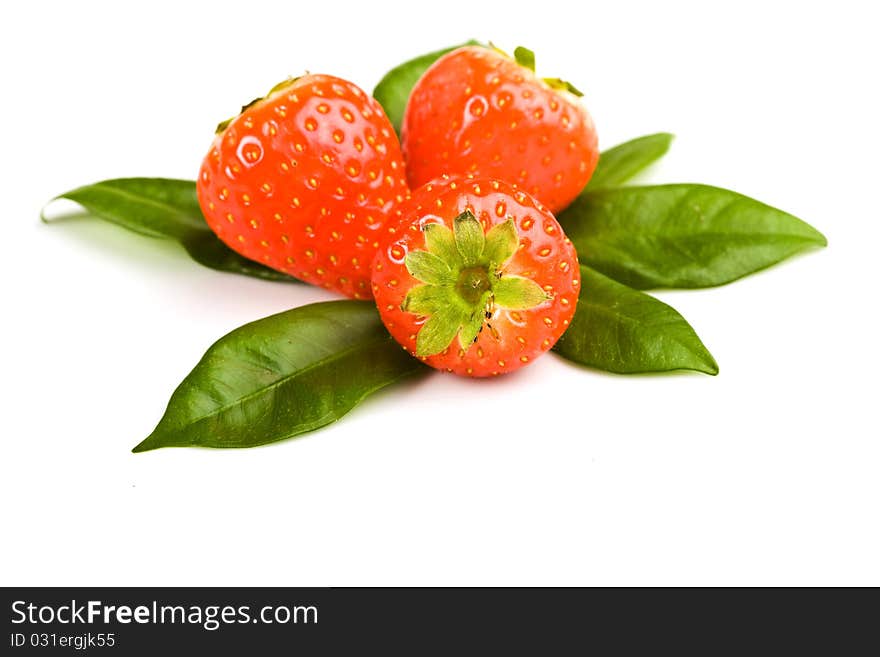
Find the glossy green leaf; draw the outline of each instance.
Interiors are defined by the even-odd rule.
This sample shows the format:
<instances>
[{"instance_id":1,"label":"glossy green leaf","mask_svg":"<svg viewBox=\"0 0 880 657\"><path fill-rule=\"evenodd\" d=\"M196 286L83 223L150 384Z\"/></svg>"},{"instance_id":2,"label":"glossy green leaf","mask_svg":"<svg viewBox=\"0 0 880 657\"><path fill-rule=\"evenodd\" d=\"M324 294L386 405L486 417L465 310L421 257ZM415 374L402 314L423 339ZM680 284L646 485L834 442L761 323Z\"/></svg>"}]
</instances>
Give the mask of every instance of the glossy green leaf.
<instances>
[{"instance_id":1,"label":"glossy green leaf","mask_svg":"<svg viewBox=\"0 0 880 657\"><path fill-rule=\"evenodd\" d=\"M62 194L52 200L63 198L77 203L94 215L135 232L152 237L169 238L181 240L197 232L209 231L198 204L194 181L157 178L124 178L103 181L75 189Z\"/></svg>"},{"instance_id":2,"label":"glossy green leaf","mask_svg":"<svg viewBox=\"0 0 880 657\"><path fill-rule=\"evenodd\" d=\"M827 244L824 236L805 222L789 214L732 191L698 184L675 184L671 185L603 189L584 193L559 215L559 221L578 251L580 262L634 288L696 288L720 285L765 268L799 252Z\"/></svg>"},{"instance_id":3,"label":"glossy green leaf","mask_svg":"<svg viewBox=\"0 0 880 657\"><path fill-rule=\"evenodd\" d=\"M637 373L679 370L693 370L713 375L718 373L717 363L687 321L670 306L650 296L619 283L587 267L581 266L581 288L576 312L571 324L554 347L555 351L569 360L592 367L616 373Z\"/></svg>"},{"instance_id":4,"label":"glossy green leaf","mask_svg":"<svg viewBox=\"0 0 880 657\"><path fill-rule=\"evenodd\" d=\"M382 106L395 129L399 133L406 105L412 88L425 71L438 59L445 54L461 47L472 45L482 45L477 41L471 40L458 45L422 55L401 64L391 70L382 78L373 91L373 96Z\"/></svg>"},{"instance_id":5,"label":"glossy green leaf","mask_svg":"<svg viewBox=\"0 0 880 657\"><path fill-rule=\"evenodd\" d=\"M384 329L373 303L346 300L312 304L277 314L240 327L217 341L173 393L165 413L155 430L132 451L139 452L170 446L196 446L222 448L250 447L286 439L320 428L342 417L369 394L426 367L406 353Z\"/></svg>"},{"instance_id":6,"label":"glossy green leaf","mask_svg":"<svg viewBox=\"0 0 880 657\"><path fill-rule=\"evenodd\" d=\"M297 279L242 256L228 247L212 232L200 231L197 235L193 235L182 241L183 247L194 261L206 267L220 271L239 274L255 278L273 281L288 282L302 282Z\"/></svg>"},{"instance_id":7,"label":"glossy green leaf","mask_svg":"<svg viewBox=\"0 0 880 657\"><path fill-rule=\"evenodd\" d=\"M586 188L589 191L602 188L621 185L650 165L661 158L668 151L674 136L669 133L656 133L631 140L606 150L601 153L598 164Z\"/></svg>"},{"instance_id":8,"label":"glossy green leaf","mask_svg":"<svg viewBox=\"0 0 880 657\"><path fill-rule=\"evenodd\" d=\"M204 219L198 203L195 181L159 178L124 178L103 181L69 191L52 200L65 199L78 203L90 214L116 224L134 232L151 237L171 239L179 242L196 262L213 269L276 281L297 281L291 277L243 257L226 246L210 229ZM40 216L44 221L48 221L44 213Z\"/></svg>"}]
</instances>

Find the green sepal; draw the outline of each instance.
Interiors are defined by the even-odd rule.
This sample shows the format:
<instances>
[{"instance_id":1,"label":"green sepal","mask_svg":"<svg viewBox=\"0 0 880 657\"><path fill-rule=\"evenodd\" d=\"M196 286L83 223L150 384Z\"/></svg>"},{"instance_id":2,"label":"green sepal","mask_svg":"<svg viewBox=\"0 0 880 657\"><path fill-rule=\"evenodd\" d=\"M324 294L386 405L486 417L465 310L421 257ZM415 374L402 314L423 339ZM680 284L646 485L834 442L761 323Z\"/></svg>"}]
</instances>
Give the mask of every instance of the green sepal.
<instances>
[{"instance_id":1,"label":"green sepal","mask_svg":"<svg viewBox=\"0 0 880 657\"><path fill-rule=\"evenodd\" d=\"M486 234L482 257L482 261L493 266L497 269L509 260L515 253L519 242L513 219L509 219L503 223L493 226Z\"/></svg>"},{"instance_id":2,"label":"green sepal","mask_svg":"<svg viewBox=\"0 0 880 657\"><path fill-rule=\"evenodd\" d=\"M583 97L584 94L572 84L570 82L557 78L543 78L543 81L549 86L554 89L566 91L578 97Z\"/></svg>"},{"instance_id":3,"label":"green sepal","mask_svg":"<svg viewBox=\"0 0 880 657\"><path fill-rule=\"evenodd\" d=\"M447 286L429 285L419 285L411 289L401 305L401 310L422 315L431 315L437 313L441 308L456 304L453 289Z\"/></svg>"},{"instance_id":4,"label":"green sepal","mask_svg":"<svg viewBox=\"0 0 880 657\"><path fill-rule=\"evenodd\" d=\"M454 219L454 236L457 248L465 266L470 266L476 264L482 255L485 244L486 238L480 223L470 211L465 211Z\"/></svg>"},{"instance_id":5,"label":"green sepal","mask_svg":"<svg viewBox=\"0 0 880 657\"><path fill-rule=\"evenodd\" d=\"M531 50L522 46L518 46L514 51L514 58L517 63L533 72L536 70L535 63L535 53ZM563 90L581 98L584 94L569 82L558 78L547 77L542 80L553 89Z\"/></svg>"},{"instance_id":6,"label":"green sepal","mask_svg":"<svg viewBox=\"0 0 880 657\"><path fill-rule=\"evenodd\" d=\"M405 265L410 274L415 278L430 285L447 285L454 282L454 276L452 271L445 261L435 254L425 251L413 251L406 254Z\"/></svg>"},{"instance_id":7,"label":"green sepal","mask_svg":"<svg viewBox=\"0 0 880 657\"><path fill-rule=\"evenodd\" d=\"M530 279L518 276L504 275L493 284L494 300L495 305L514 310L524 310L532 308L548 300L550 296L537 283Z\"/></svg>"},{"instance_id":8,"label":"green sepal","mask_svg":"<svg viewBox=\"0 0 880 657\"><path fill-rule=\"evenodd\" d=\"M457 305L449 305L441 308L427 319L417 334L416 349L416 355L421 357L433 355L441 352L449 346L459 331L465 319L465 315Z\"/></svg>"},{"instance_id":9,"label":"green sepal","mask_svg":"<svg viewBox=\"0 0 880 657\"><path fill-rule=\"evenodd\" d=\"M220 122L215 129L215 134L219 134L225 131L228 126L236 119L248 109L264 99L262 97L258 97L242 106L237 115Z\"/></svg>"},{"instance_id":10,"label":"green sepal","mask_svg":"<svg viewBox=\"0 0 880 657\"><path fill-rule=\"evenodd\" d=\"M533 72L535 71L535 55L533 51L522 46L517 46L514 51L514 58L517 63Z\"/></svg>"},{"instance_id":11,"label":"green sepal","mask_svg":"<svg viewBox=\"0 0 880 657\"><path fill-rule=\"evenodd\" d=\"M458 250L453 232L446 225L433 223L426 225L423 229L425 236L425 242L427 250L442 259L451 268L458 267L461 263L461 258Z\"/></svg>"},{"instance_id":12,"label":"green sepal","mask_svg":"<svg viewBox=\"0 0 880 657\"><path fill-rule=\"evenodd\" d=\"M265 97L258 97L241 107L239 113L235 116L220 122L215 129L215 134L221 134L231 123L248 109L276 92L284 89L290 86L298 80L300 76L295 77L289 77L272 87Z\"/></svg>"},{"instance_id":13,"label":"green sepal","mask_svg":"<svg viewBox=\"0 0 880 657\"><path fill-rule=\"evenodd\" d=\"M498 46L490 40L485 46L496 53L508 58L510 58L509 53Z\"/></svg>"},{"instance_id":14,"label":"green sepal","mask_svg":"<svg viewBox=\"0 0 880 657\"><path fill-rule=\"evenodd\" d=\"M485 320L485 308L492 293L487 291L478 305L471 313L463 325L459 333L459 341L461 348L466 352L478 335L482 327Z\"/></svg>"},{"instance_id":15,"label":"green sepal","mask_svg":"<svg viewBox=\"0 0 880 657\"><path fill-rule=\"evenodd\" d=\"M293 85L301 76L294 77L289 77L273 86L269 91L266 96L266 98L277 92L287 88Z\"/></svg>"}]
</instances>

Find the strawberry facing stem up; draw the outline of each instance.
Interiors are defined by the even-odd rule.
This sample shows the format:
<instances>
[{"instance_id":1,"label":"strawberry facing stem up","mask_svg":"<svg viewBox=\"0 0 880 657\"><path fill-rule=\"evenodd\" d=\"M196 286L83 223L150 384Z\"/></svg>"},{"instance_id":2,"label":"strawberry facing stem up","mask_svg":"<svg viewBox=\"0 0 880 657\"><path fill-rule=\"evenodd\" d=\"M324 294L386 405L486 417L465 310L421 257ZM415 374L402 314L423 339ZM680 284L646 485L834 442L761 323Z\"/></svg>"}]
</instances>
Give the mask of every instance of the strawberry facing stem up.
<instances>
[{"instance_id":1,"label":"strawberry facing stem up","mask_svg":"<svg viewBox=\"0 0 880 657\"><path fill-rule=\"evenodd\" d=\"M440 58L426 71L413 88L404 115L401 134L408 179L413 188L445 174L496 178L516 184L556 213L568 206L587 184L598 162L598 141L593 121L581 101L581 92L571 84L557 78L540 78L535 75L535 54L525 48L517 48L513 58L499 50L470 45L453 51Z\"/></svg>"},{"instance_id":2,"label":"strawberry facing stem up","mask_svg":"<svg viewBox=\"0 0 880 657\"><path fill-rule=\"evenodd\" d=\"M517 249L517 232L512 218L494 226L486 233L471 211L466 210L454 219L453 231L442 224L429 224L424 227L427 251L410 251L405 258L405 266L413 277L423 282L409 291L401 306L402 310L428 317L417 336L416 356L430 356L439 353L451 345L457 335L459 348L466 354L484 327L494 330L489 321L497 310L529 310L552 298L535 281L521 276L505 274L504 266Z\"/></svg>"},{"instance_id":3,"label":"strawberry facing stem up","mask_svg":"<svg viewBox=\"0 0 880 657\"><path fill-rule=\"evenodd\" d=\"M516 370L552 347L570 322L577 301L578 271L576 252L549 211L525 193L504 182L493 179L446 179L431 182L413 193L412 199L402 206L402 223L390 229L388 240L380 246L373 264L373 292L381 317L392 335L411 353L433 367L469 376L488 376Z\"/></svg>"}]
</instances>

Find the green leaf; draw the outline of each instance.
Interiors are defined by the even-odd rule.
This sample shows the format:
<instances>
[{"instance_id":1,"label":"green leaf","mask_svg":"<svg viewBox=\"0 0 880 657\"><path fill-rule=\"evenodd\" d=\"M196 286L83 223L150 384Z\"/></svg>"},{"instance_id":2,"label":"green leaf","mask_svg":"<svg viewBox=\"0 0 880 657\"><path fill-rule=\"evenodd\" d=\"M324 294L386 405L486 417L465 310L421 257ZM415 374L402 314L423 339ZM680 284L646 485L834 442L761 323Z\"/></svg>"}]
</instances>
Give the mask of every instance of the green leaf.
<instances>
[{"instance_id":1,"label":"green leaf","mask_svg":"<svg viewBox=\"0 0 880 657\"><path fill-rule=\"evenodd\" d=\"M369 394L423 368L422 364L403 351L383 327L373 303L346 300L312 304L267 317L234 330L211 346L198 364L173 393L166 411L155 430L132 451L140 452L168 446L249 447L287 439L329 424L343 416Z\"/></svg>"},{"instance_id":2,"label":"green leaf","mask_svg":"<svg viewBox=\"0 0 880 657\"><path fill-rule=\"evenodd\" d=\"M179 242L196 262L210 268L270 280L291 282L298 280L237 254L216 237L205 221L198 204L195 181L158 178L124 178L103 181L66 192L52 200L65 199L78 203L90 214L142 235L157 238L171 239ZM44 210L40 217L48 223Z\"/></svg>"},{"instance_id":3,"label":"green leaf","mask_svg":"<svg viewBox=\"0 0 880 657\"><path fill-rule=\"evenodd\" d=\"M519 243L516 229L512 218L502 223L494 226L486 233L482 257L482 261L489 265L499 268L513 256Z\"/></svg>"},{"instance_id":4,"label":"green leaf","mask_svg":"<svg viewBox=\"0 0 880 657\"><path fill-rule=\"evenodd\" d=\"M583 193L558 218L578 252L580 262L634 288L697 288L721 285L767 267L799 252L827 244L824 236L806 223L789 214L732 191L696 184L670 185L605 189Z\"/></svg>"},{"instance_id":5,"label":"green leaf","mask_svg":"<svg viewBox=\"0 0 880 657\"><path fill-rule=\"evenodd\" d=\"M410 251L406 256L405 261L405 265L409 273L415 278L430 285L446 285L452 283L454 279L451 268L438 256L426 251Z\"/></svg>"},{"instance_id":6,"label":"green leaf","mask_svg":"<svg viewBox=\"0 0 880 657\"><path fill-rule=\"evenodd\" d=\"M692 328L680 314L668 305L648 295L616 282L587 267L581 266L581 287L577 309L571 324L554 347L556 352L568 359L581 364L616 373L636 373L678 370L693 370L713 375L718 373L717 363Z\"/></svg>"},{"instance_id":7,"label":"green leaf","mask_svg":"<svg viewBox=\"0 0 880 657\"><path fill-rule=\"evenodd\" d=\"M196 232L209 231L198 204L195 182L185 180L154 178L126 178L107 180L72 190L57 196L54 200L62 198L76 202L94 215L130 230L147 236L182 240Z\"/></svg>"},{"instance_id":8,"label":"green leaf","mask_svg":"<svg viewBox=\"0 0 880 657\"><path fill-rule=\"evenodd\" d=\"M449 52L465 46L482 45L477 41L471 40L461 44L422 55L397 66L390 71L382 78L373 91L373 96L382 106L395 129L399 133L406 105L412 88L425 71L439 58Z\"/></svg>"},{"instance_id":9,"label":"green leaf","mask_svg":"<svg viewBox=\"0 0 880 657\"><path fill-rule=\"evenodd\" d=\"M485 234L481 224L470 211L465 211L454 219L454 236L457 247L465 266L475 265L478 261L483 252L485 244Z\"/></svg>"},{"instance_id":10,"label":"green leaf","mask_svg":"<svg viewBox=\"0 0 880 657\"><path fill-rule=\"evenodd\" d=\"M548 300L548 296L538 283L528 278L510 275L505 275L493 284L494 301L496 305L504 308L516 310L530 309Z\"/></svg>"},{"instance_id":11,"label":"green leaf","mask_svg":"<svg viewBox=\"0 0 880 657\"><path fill-rule=\"evenodd\" d=\"M193 260L202 265L215 270L233 273L266 280L285 282L302 282L295 278L244 257L229 248L211 232L200 232L199 234L186 238L181 244Z\"/></svg>"},{"instance_id":12,"label":"green leaf","mask_svg":"<svg viewBox=\"0 0 880 657\"><path fill-rule=\"evenodd\" d=\"M656 133L631 140L602 152L597 166L586 188L589 191L602 188L621 185L650 165L661 158L668 150L674 137L669 133Z\"/></svg>"}]
</instances>

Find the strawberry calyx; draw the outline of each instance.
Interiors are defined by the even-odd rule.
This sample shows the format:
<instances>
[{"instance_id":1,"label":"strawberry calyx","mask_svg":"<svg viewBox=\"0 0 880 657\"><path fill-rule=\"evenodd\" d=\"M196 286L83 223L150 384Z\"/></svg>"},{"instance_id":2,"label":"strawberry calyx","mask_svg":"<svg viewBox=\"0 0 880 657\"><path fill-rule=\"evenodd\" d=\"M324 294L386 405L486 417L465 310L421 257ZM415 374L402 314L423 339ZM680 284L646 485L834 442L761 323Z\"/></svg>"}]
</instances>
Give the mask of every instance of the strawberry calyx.
<instances>
[{"instance_id":1,"label":"strawberry calyx","mask_svg":"<svg viewBox=\"0 0 880 657\"><path fill-rule=\"evenodd\" d=\"M433 223L424 226L426 250L409 251L405 259L405 265L410 274L423 284L411 288L401 305L401 310L426 317L416 337L416 356L425 357L440 353L450 347L457 336L462 356L469 349L485 326L497 337L490 323L497 309L526 310L540 305L552 298L534 280L505 272L505 266L517 250L519 241L514 221L510 219L486 231L469 209L456 217L451 230L443 224Z\"/></svg>"},{"instance_id":2,"label":"strawberry calyx","mask_svg":"<svg viewBox=\"0 0 880 657\"><path fill-rule=\"evenodd\" d=\"M531 50L522 46L517 46L514 51L514 58L516 62L534 73L535 71L535 53ZM558 78L545 77L541 79L550 87L556 90L565 91L579 97L583 96L582 92L569 82Z\"/></svg>"},{"instance_id":3,"label":"strawberry calyx","mask_svg":"<svg viewBox=\"0 0 880 657\"><path fill-rule=\"evenodd\" d=\"M298 80L299 77L290 77L277 84L270 89L266 96L256 98L242 106L238 114L225 120L220 122L215 129L215 134L220 134L237 118L247 110L261 101L290 86Z\"/></svg>"}]
</instances>

